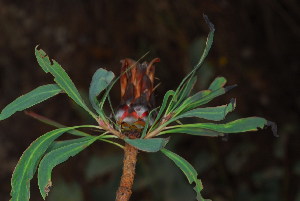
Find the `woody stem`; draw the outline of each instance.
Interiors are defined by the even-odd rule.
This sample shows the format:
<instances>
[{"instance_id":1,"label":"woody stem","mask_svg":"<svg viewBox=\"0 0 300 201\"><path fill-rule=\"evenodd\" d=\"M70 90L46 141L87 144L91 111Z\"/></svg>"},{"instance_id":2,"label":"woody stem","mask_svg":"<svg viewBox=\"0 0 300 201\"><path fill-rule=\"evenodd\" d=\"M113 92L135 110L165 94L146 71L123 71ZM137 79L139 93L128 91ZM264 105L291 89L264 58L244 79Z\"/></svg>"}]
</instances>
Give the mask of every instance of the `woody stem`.
<instances>
[{"instance_id":1,"label":"woody stem","mask_svg":"<svg viewBox=\"0 0 300 201\"><path fill-rule=\"evenodd\" d=\"M116 201L127 201L130 199L132 192L132 187L134 182L135 170L137 159L138 150L130 145L126 143L125 144L124 151L123 170L119 187L116 194Z\"/></svg>"}]
</instances>

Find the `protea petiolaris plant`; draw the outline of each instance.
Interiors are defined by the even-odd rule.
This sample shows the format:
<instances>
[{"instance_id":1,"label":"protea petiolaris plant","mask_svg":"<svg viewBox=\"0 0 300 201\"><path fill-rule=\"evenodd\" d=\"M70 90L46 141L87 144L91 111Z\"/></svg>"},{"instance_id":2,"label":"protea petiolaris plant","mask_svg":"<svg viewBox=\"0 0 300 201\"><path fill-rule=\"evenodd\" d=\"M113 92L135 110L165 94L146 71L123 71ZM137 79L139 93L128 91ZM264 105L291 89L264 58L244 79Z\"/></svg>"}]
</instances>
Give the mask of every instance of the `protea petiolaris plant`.
<instances>
[{"instance_id":1,"label":"protea petiolaris plant","mask_svg":"<svg viewBox=\"0 0 300 201\"><path fill-rule=\"evenodd\" d=\"M200 120L219 121L224 120L227 114L235 109L236 104L234 99L228 104L216 107L202 107L213 99L225 93L235 86L229 86L225 87L226 79L222 77L217 77L206 90L190 94L197 79L197 72L208 53L213 41L214 28L205 15L204 17L210 29L205 49L198 63L193 69L182 81L176 89L167 91L159 107L155 107L153 93L155 89L154 78L155 69L154 64L160 60L156 58L149 63L140 63L130 59L122 60L121 75L116 79L113 73L101 68L97 70L92 79L89 91L89 99L95 112L87 106L70 78L60 65L55 60L51 61L44 51L36 48L35 52L38 63L45 72L53 75L56 83L41 86L18 98L3 109L0 115L0 120L4 120L16 112L24 110L60 93L65 93L94 118L98 125L84 125L68 127L29 111L27 114L41 121L58 128L43 135L37 139L25 150L14 171L11 183L12 187L11 196L11 201L28 201L30 197L30 181L36 172L38 176L38 184L41 194L44 199L49 192L52 185L51 176L52 169L57 165L76 155L93 143L97 141L107 142L124 149L123 173L116 197L117 201L129 201L132 192L131 190L134 180L136 159L139 151L152 152L160 151L173 161L183 172L190 183L195 182L196 200L204 200L200 193L203 188L196 171L191 164L176 154L164 148L170 139L163 136L167 134L171 136L176 133L188 134L198 136L217 137L229 133L238 133L262 129L266 126L270 126L276 135L276 125L266 119L257 117L244 118L226 123L204 123ZM112 108L109 97L110 90L119 79L121 83L121 103L115 112ZM90 128L99 130L100 135L92 135L77 129L81 128ZM70 140L56 141L63 133L68 133L77 137ZM192 117L198 119L196 123L182 124L179 120ZM103 107L107 101L111 108L111 115L104 112Z\"/></svg>"}]
</instances>

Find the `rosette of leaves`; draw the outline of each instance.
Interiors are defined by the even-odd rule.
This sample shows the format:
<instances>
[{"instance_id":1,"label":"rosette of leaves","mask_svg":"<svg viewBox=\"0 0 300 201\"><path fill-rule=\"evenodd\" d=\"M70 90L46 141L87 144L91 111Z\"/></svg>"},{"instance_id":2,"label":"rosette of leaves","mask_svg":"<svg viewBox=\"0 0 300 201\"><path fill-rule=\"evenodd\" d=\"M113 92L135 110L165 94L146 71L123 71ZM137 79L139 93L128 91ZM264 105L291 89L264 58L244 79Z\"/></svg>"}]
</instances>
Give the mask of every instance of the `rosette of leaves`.
<instances>
[{"instance_id":1,"label":"rosette of leaves","mask_svg":"<svg viewBox=\"0 0 300 201\"><path fill-rule=\"evenodd\" d=\"M276 135L276 124L259 117L251 117L239 119L226 123L212 123L219 121L224 120L227 114L235 109L236 105L235 98L228 104L216 107L202 107L204 105L233 88L235 86L225 86L227 80L223 77L217 77L210 85L207 90L200 91L194 94L190 94L197 80L197 72L201 66L209 51L213 42L214 30L213 24L209 22L208 18L204 16L210 30L204 51L198 63L188 75L186 76L175 90L169 90L165 95L162 103L158 110L154 123L150 126L148 120L139 139L130 139L125 136L113 119L109 118L103 109L104 105L108 102L110 106L109 92L120 77L115 78L114 73L101 68L96 71L92 78L89 91L89 100L93 108L89 108L85 102L69 76L59 64L54 60L50 60L46 53L37 47L35 49L35 54L39 65L46 73L50 73L54 78L55 84L51 84L40 86L28 93L18 98L6 106L0 114L0 120L4 120L19 111L22 111L50 98L61 93L65 94L86 111L95 121L96 125L83 125L68 127L42 116L36 114L32 112L27 112L27 114L47 124L49 124L57 128L37 138L24 152L18 162L13 173L11 183L12 188L11 193L11 201L28 201L30 198L30 181L36 173L38 177L38 184L42 197L45 199L52 185L51 175L53 168L59 164L68 160L71 156L75 156L95 142L106 142L119 147L123 148L121 140L142 151L149 152L155 152L160 151L170 159L180 168L187 178L190 184L195 183L196 200L206 200L200 195L203 187L196 171L190 163L178 155L163 147L165 147L170 138L161 137L168 134L170 136L176 133L186 134L198 136L217 137L229 133L239 133L258 130L270 125ZM199 123L181 124L179 120L192 117L199 119ZM94 135L78 130L81 128L92 128L98 130L99 135ZM74 135L74 139L61 141L57 139L64 134ZM205 120L214 121L211 123L204 123L200 120Z\"/></svg>"}]
</instances>

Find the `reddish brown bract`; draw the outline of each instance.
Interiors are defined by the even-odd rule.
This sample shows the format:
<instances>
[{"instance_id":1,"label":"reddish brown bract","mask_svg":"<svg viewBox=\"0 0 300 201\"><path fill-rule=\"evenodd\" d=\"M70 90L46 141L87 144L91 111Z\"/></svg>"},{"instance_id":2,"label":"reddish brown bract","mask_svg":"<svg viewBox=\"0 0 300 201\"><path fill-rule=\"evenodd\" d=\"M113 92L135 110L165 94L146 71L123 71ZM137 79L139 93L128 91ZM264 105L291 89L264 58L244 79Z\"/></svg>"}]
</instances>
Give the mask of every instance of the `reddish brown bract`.
<instances>
[{"instance_id":1,"label":"reddish brown bract","mask_svg":"<svg viewBox=\"0 0 300 201\"><path fill-rule=\"evenodd\" d=\"M144 62L140 64L133 60L128 58L121 60L122 65L121 70L120 84L121 86L121 102L119 107L116 113L116 119L119 124L125 129L140 129L144 126L150 110L154 108L154 95L153 97L154 84L155 68L154 63L161 61L157 58L153 59L150 63Z\"/></svg>"}]
</instances>

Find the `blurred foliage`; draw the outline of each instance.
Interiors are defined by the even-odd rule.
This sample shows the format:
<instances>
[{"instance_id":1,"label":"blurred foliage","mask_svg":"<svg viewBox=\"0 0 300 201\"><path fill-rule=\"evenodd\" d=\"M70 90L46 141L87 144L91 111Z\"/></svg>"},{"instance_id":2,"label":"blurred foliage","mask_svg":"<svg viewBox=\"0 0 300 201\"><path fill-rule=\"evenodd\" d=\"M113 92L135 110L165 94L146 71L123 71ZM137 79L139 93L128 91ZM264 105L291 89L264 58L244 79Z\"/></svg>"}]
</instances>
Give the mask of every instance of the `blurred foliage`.
<instances>
[{"instance_id":1,"label":"blurred foliage","mask_svg":"<svg viewBox=\"0 0 300 201\"><path fill-rule=\"evenodd\" d=\"M200 1L177 1L165 0L157 2L151 1L113 1L77 0L72 2L66 1L15 1L1 0L0 5L0 74L1 108L18 96L42 83L49 83L50 78L38 69L33 53L34 47L38 44L64 66L80 89L87 89L93 73L101 66L118 74L120 66L119 60L126 57L138 58L150 49L150 58L160 57L162 61L157 67L157 76L161 84L157 91L157 102L161 101L167 89L174 89L185 74L190 71L194 48L198 51L201 46L201 37L206 36L207 30L201 14L206 13L217 28L213 47L205 67L200 70L199 89L205 88L212 78L219 75L225 76L231 83L236 83L240 86L228 95L215 101L216 105L227 102L231 96L238 98L236 112L242 116L253 115L264 116L278 123L280 138L273 138L268 130L239 136L230 136L227 140L174 136L172 142L176 148L176 152L195 165L204 186L204 195L215 201L237 200L246 201L280 200L281 201L300 200L299 127L300 96L296 86L300 86L299 73L300 60L299 55L300 18L299 3L294 0L282 1L270 0L263 2L258 0L233 2L226 0ZM93 157L98 156L94 166L102 159L104 164L115 162L108 153L114 153L121 156L121 151L104 144L96 146L55 170L53 178L58 178L50 196L63 195L59 192L71 192L70 196L77 195L77 199L64 197L64 201L80 199L88 201L100 200L113 200L121 172L121 162L116 168L112 163L110 171L90 174L98 176L90 180L85 177L87 169L96 169L89 166ZM159 159L164 157L158 153L148 156L142 154L138 163L135 190L132 200L152 201L167 200L192 200L194 194L188 183L180 171L171 161ZM9 200L10 178L18 158L28 145L42 133L49 131L50 127L44 126L20 113L0 124L0 184L0 200ZM75 112L65 101L65 97L60 96L53 99L50 106L38 105L33 110L67 125L75 125L80 122L89 121L86 116L81 115L81 109ZM119 90L117 85L114 90L112 100L115 106L119 101ZM37 191L32 193L32 200L42 200ZM59 189L60 181L69 190ZM165 175L169 179L160 179L160 174ZM55 196L52 200L60 200Z\"/></svg>"}]
</instances>

